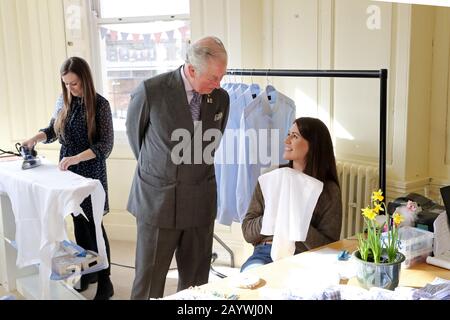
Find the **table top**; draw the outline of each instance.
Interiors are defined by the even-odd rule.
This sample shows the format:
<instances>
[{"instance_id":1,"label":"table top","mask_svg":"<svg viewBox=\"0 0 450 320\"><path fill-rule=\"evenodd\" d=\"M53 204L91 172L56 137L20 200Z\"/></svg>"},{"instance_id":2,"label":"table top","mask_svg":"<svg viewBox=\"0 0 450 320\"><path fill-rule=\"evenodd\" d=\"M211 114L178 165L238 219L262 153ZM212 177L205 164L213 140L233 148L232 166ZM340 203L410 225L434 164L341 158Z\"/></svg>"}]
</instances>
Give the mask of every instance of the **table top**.
<instances>
[{"instance_id":1,"label":"table top","mask_svg":"<svg viewBox=\"0 0 450 320\"><path fill-rule=\"evenodd\" d=\"M326 278L332 272L327 272L332 266L328 267L325 263L321 264L319 255L311 255L317 253L330 254L337 258L336 252L343 250L354 251L357 246L357 239L345 239L330 244L326 246L312 250L246 271L250 275L255 275L261 279L261 283L253 289L244 289L236 287L236 280L239 275L229 277L197 287L199 290L217 293L226 297L233 294L238 295L240 300L250 300L264 299L264 290L269 289L285 289L288 285L294 281L321 281L317 279L308 279L308 276L313 274L313 268L316 276L321 274ZM441 268L430 265L424 262L412 266L407 269L402 267L400 275L400 281L399 286L418 287L422 287L433 280L437 277L450 280L450 271L446 269ZM341 284L358 286L358 281L354 276L346 280L341 280ZM312 256L316 259L313 267L311 260ZM330 261L329 256L327 261Z\"/></svg>"}]
</instances>

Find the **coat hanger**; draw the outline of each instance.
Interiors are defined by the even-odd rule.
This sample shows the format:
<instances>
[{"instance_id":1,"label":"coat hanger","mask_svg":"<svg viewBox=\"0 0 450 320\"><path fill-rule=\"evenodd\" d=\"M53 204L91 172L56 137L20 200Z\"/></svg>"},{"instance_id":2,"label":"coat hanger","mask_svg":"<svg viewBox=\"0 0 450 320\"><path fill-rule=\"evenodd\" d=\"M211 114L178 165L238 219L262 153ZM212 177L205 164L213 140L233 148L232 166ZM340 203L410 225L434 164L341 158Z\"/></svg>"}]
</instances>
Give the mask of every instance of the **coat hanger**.
<instances>
[{"instance_id":1,"label":"coat hanger","mask_svg":"<svg viewBox=\"0 0 450 320\"><path fill-rule=\"evenodd\" d=\"M267 95L267 97L270 103L274 103L274 101L272 101L272 95L271 93L276 90L275 89L274 86L270 83L269 76L268 77L270 70L271 69L267 69L266 72L266 86L265 91Z\"/></svg>"},{"instance_id":2,"label":"coat hanger","mask_svg":"<svg viewBox=\"0 0 450 320\"><path fill-rule=\"evenodd\" d=\"M251 69L250 74L251 86L250 84L252 98L255 99L257 95L256 91L260 92L259 91L259 85L255 84L254 85L253 77L253 73L254 69Z\"/></svg>"}]
</instances>

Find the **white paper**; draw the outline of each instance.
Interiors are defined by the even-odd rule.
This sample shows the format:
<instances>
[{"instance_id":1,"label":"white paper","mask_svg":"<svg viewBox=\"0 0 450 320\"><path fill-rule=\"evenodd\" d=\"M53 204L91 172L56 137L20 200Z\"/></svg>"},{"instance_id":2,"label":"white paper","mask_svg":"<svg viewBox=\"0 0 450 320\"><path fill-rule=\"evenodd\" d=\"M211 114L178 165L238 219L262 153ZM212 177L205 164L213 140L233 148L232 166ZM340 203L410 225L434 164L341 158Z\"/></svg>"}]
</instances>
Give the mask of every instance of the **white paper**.
<instances>
[{"instance_id":1,"label":"white paper","mask_svg":"<svg viewBox=\"0 0 450 320\"><path fill-rule=\"evenodd\" d=\"M450 270L450 251L448 251L438 256L433 257L429 256L427 257L426 262L433 265Z\"/></svg>"},{"instance_id":2,"label":"white paper","mask_svg":"<svg viewBox=\"0 0 450 320\"><path fill-rule=\"evenodd\" d=\"M349 279L356 276L356 266L351 256L347 261L342 261L338 260L338 255L341 251L329 248L323 248L321 249L312 251L308 251L298 255L294 256L294 261L299 264L303 267L314 269L320 269L324 268L328 270L324 273L337 273L341 279Z\"/></svg>"},{"instance_id":3,"label":"white paper","mask_svg":"<svg viewBox=\"0 0 450 320\"><path fill-rule=\"evenodd\" d=\"M432 258L431 256L427 257L426 262L433 265L450 270L450 229L447 220L447 215L445 211L436 218L433 224L434 232L434 246L433 251L434 255Z\"/></svg>"},{"instance_id":4,"label":"white paper","mask_svg":"<svg viewBox=\"0 0 450 320\"><path fill-rule=\"evenodd\" d=\"M433 224L434 232L434 245L433 252L435 257L436 257L442 254L450 251L450 229L447 220L447 215L445 211L436 218Z\"/></svg>"}]
</instances>

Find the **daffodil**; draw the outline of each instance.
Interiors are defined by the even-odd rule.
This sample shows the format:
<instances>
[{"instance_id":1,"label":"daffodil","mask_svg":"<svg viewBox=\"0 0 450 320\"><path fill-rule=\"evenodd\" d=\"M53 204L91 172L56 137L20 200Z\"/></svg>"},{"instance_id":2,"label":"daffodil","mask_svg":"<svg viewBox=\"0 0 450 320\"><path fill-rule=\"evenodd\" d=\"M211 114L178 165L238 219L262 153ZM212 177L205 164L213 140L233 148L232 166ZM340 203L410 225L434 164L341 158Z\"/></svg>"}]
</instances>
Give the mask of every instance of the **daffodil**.
<instances>
[{"instance_id":1,"label":"daffodil","mask_svg":"<svg viewBox=\"0 0 450 320\"><path fill-rule=\"evenodd\" d=\"M380 188L378 191L374 191L372 194L372 201L383 201L384 197L383 195L382 197L382 192Z\"/></svg>"},{"instance_id":2,"label":"daffodil","mask_svg":"<svg viewBox=\"0 0 450 320\"><path fill-rule=\"evenodd\" d=\"M381 204L379 203L377 204L375 204L375 206L373 210L378 214L380 211L384 211L384 209L383 209Z\"/></svg>"},{"instance_id":3,"label":"daffodil","mask_svg":"<svg viewBox=\"0 0 450 320\"><path fill-rule=\"evenodd\" d=\"M385 211L384 197L381 190L372 192L371 205L361 210L364 218L365 230L365 234L358 234L358 250L361 258L365 261L372 261L376 263L381 263L385 261L390 263L395 261L397 258L399 240L398 239L398 226L404 219L400 213L395 212L391 218L388 213L386 216L386 223L379 225L376 218L381 211ZM383 231L385 231L386 236L383 235Z\"/></svg>"},{"instance_id":4,"label":"daffodil","mask_svg":"<svg viewBox=\"0 0 450 320\"><path fill-rule=\"evenodd\" d=\"M375 210L369 207L367 207L363 209L360 209L364 212L362 213L367 219L371 220L374 220L377 214L377 212L375 212Z\"/></svg>"},{"instance_id":5,"label":"daffodil","mask_svg":"<svg viewBox=\"0 0 450 320\"><path fill-rule=\"evenodd\" d=\"M404 222L404 218L400 213L396 212L393 215L393 220L396 226L398 226L403 220Z\"/></svg>"}]
</instances>

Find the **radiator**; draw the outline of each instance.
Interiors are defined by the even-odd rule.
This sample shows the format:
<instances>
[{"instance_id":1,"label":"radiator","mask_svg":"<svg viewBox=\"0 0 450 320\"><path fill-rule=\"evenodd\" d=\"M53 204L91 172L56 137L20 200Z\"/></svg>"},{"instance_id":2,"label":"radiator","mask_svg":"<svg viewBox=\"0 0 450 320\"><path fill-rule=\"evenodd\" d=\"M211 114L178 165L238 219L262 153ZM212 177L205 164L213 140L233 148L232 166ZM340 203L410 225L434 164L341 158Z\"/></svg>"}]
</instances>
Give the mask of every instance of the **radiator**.
<instances>
[{"instance_id":1,"label":"radiator","mask_svg":"<svg viewBox=\"0 0 450 320\"><path fill-rule=\"evenodd\" d=\"M337 161L337 166L338 176L341 188L342 195L343 215L341 233L341 239L350 237L362 231L363 229L363 217L361 214L361 209L369 205L372 191L378 190L378 183L379 177L378 172L378 168L374 166L363 165L346 162Z\"/></svg>"}]
</instances>

